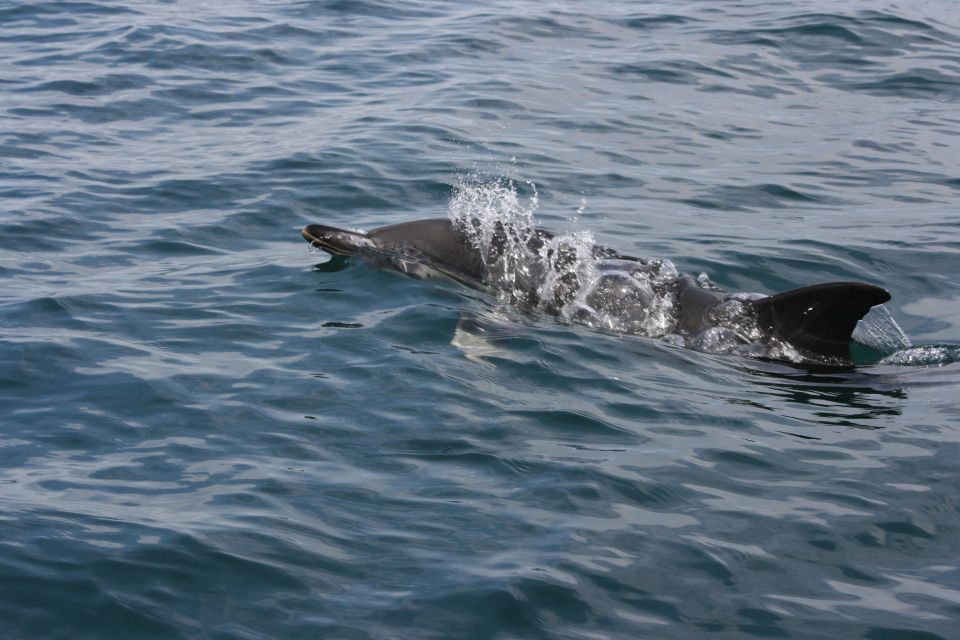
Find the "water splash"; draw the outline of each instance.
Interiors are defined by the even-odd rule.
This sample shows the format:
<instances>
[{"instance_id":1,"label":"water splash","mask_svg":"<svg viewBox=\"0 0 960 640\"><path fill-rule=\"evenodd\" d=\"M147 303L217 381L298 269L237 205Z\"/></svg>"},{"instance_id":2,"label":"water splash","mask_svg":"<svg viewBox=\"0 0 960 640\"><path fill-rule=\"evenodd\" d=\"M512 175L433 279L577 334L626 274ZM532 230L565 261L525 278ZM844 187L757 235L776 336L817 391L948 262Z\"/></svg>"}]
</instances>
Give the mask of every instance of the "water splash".
<instances>
[{"instance_id":1,"label":"water splash","mask_svg":"<svg viewBox=\"0 0 960 640\"><path fill-rule=\"evenodd\" d=\"M532 192L525 202L520 198L515 181L505 178L486 180L478 176L472 175L459 178L455 186L454 195L449 204L449 216L456 223L469 223L472 230L472 240L478 243L478 248L491 247L498 223L517 229L533 230L534 217L539 201L535 184L531 182L525 183L531 188Z\"/></svg>"},{"instance_id":2,"label":"water splash","mask_svg":"<svg viewBox=\"0 0 960 640\"><path fill-rule=\"evenodd\" d=\"M885 364L909 366L941 366L960 362L960 345L920 345L900 350L893 353L880 360L879 364Z\"/></svg>"},{"instance_id":3,"label":"water splash","mask_svg":"<svg viewBox=\"0 0 960 640\"><path fill-rule=\"evenodd\" d=\"M569 306L562 310L562 316L570 320L614 331L659 338L674 332L678 323L678 303L674 284L679 272L669 260L659 259L643 262L614 259L592 259L591 277ZM583 322L583 317L590 318L589 322Z\"/></svg>"},{"instance_id":4,"label":"water splash","mask_svg":"<svg viewBox=\"0 0 960 640\"><path fill-rule=\"evenodd\" d=\"M911 341L902 329L896 322L885 305L880 305L871 309L859 322L852 335L853 340L884 354L892 354L912 347Z\"/></svg>"},{"instance_id":5,"label":"water splash","mask_svg":"<svg viewBox=\"0 0 960 640\"><path fill-rule=\"evenodd\" d=\"M539 201L535 185L526 183L532 194L521 198L516 182L505 178L486 180L471 175L459 181L449 207L450 219L463 228L471 242L484 258L487 271L487 282L503 299L554 314L567 321L603 330L661 339L672 344L715 353L738 353L755 357L770 356L799 361L803 357L789 346L770 341L760 343L764 337L745 301L758 296L751 294L734 294L711 311L711 328L694 335L682 334L679 327L678 272L671 260L663 258L644 260L626 259L596 244L592 234L584 230L554 235L535 229L534 220ZM702 288L717 289L703 273L697 281Z\"/></svg>"},{"instance_id":6,"label":"water splash","mask_svg":"<svg viewBox=\"0 0 960 640\"><path fill-rule=\"evenodd\" d=\"M449 207L450 219L462 228L485 262L487 283L512 302L560 314L584 284L591 280L594 263L592 256L595 243L591 234L583 231L556 235L537 230L534 225L534 215L538 205L538 196L534 183L527 183L533 193L524 200L519 195L515 181L503 178L485 181L476 177L466 177L459 181Z\"/></svg>"},{"instance_id":7,"label":"water splash","mask_svg":"<svg viewBox=\"0 0 960 640\"><path fill-rule=\"evenodd\" d=\"M462 228L483 259L486 267L486 284L506 301L559 316L562 320L602 330L661 339L670 344L711 353L723 353L796 362L811 362L811 356L762 330L750 301L766 296L758 293L725 293L703 272L696 279L697 287L727 295L706 313L706 329L690 334L680 327L679 273L672 262L664 258L644 260L628 259L596 244L592 235L585 230L554 235L535 228L534 222L539 200L535 184L525 183L530 195L521 196L516 182L507 178L484 179L473 175L459 179L449 206L450 219ZM875 307L857 326L853 340L872 349L883 364L941 364L960 360L960 347L914 347L884 306ZM578 215L586 204L582 200Z\"/></svg>"}]
</instances>

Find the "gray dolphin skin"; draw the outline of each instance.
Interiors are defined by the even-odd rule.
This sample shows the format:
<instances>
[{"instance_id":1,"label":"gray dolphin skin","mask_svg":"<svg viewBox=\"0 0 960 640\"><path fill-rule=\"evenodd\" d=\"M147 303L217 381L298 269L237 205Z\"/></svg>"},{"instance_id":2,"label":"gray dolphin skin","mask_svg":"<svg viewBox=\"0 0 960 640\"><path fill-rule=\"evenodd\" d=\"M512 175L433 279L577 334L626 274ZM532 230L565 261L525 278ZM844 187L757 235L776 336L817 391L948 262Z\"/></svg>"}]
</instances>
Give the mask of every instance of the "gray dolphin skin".
<instances>
[{"instance_id":1,"label":"gray dolphin skin","mask_svg":"<svg viewBox=\"0 0 960 640\"><path fill-rule=\"evenodd\" d=\"M309 225L302 230L303 237L312 245L336 256L350 256L357 255L383 268L390 268L418 278L432 277L439 274L476 288L483 288L484 263L479 252L473 249L466 235L462 233L447 219L427 219L380 227L367 233L345 230L318 224Z\"/></svg>"},{"instance_id":2,"label":"gray dolphin skin","mask_svg":"<svg viewBox=\"0 0 960 640\"><path fill-rule=\"evenodd\" d=\"M383 268L393 269L417 278L444 276L471 287L489 291L498 289L491 281L489 267L506 244L503 237L485 254L477 248L462 225L443 218L413 221L381 227L365 233L311 223L301 231L304 239L312 245L336 256L356 256ZM849 348L852 333L858 322L871 308L890 300L890 294L881 287L858 282L835 282L809 286L757 299L742 299L763 339L776 338L791 345L814 361L840 366L852 366ZM678 304L676 332L692 336L717 325L717 308L732 297L730 293L713 288L705 288L692 276L681 275L670 279L669 286ZM593 258L641 267L645 262L596 245L592 250ZM527 247L536 251L554 236L544 230L534 230L523 239ZM547 310L557 311L566 300L558 299L555 304L544 305ZM536 291L530 291L530 300L535 301Z\"/></svg>"}]
</instances>

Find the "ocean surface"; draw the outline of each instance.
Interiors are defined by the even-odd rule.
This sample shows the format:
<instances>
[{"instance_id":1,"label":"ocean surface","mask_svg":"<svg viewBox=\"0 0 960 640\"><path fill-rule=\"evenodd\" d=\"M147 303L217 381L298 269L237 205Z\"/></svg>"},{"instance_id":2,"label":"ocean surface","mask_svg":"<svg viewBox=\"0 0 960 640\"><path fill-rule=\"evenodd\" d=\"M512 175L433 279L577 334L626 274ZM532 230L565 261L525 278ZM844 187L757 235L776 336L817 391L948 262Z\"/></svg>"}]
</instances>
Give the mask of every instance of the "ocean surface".
<instances>
[{"instance_id":1,"label":"ocean surface","mask_svg":"<svg viewBox=\"0 0 960 640\"><path fill-rule=\"evenodd\" d=\"M176 2L0 1L0 639L730 639L745 638L924 640L960 638L960 17L955 1L446 2L365 0ZM308 249L298 230L309 222L363 228L449 214L467 189L508 194L545 229L591 236L625 254L663 258L730 291L769 293L837 279L869 282L892 292L886 309L914 346L882 353L862 349L854 369L827 371L681 348L658 340L581 327L448 281L419 281ZM479 217L505 204L477 197Z\"/></svg>"}]
</instances>

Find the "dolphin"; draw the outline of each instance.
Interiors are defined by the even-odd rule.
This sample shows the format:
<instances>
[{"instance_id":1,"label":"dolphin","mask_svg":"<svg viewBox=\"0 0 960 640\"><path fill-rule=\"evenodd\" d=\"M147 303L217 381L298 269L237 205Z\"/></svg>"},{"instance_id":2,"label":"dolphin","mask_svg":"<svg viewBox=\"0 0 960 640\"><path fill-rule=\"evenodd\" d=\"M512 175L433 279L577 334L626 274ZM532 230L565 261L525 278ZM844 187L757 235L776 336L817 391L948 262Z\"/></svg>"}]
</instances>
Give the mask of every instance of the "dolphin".
<instances>
[{"instance_id":1,"label":"dolphin","mask_svg":"<svg viewBox=\"0 0 960 640\"><path fill-rule=\"evenodd\" d=\"M306 242L335 256L357 256L382 268L392 269L417 278L444 276L472 288L493 292L503 288L492 267L509 251L525 247L533 256L551 252L549 261L537 260L522 271L529 276L521 302L539 306L555 313L576 297L580 284L572 272L564 272L551 300L538 300L539 284L550 269L560 272L576 258L562 255L563 246L547 246L555 236L546 230L533 229L520 233L498 222L491 244L482 250L466 223L437 218L388 225L364 232L311 223L301 231ZM834 282L803 287L763 297L747 299L716 288L706 287L694 277L674 273L660 282L658 292L670 294L676 320L671 332L693 337L722 324L727 303L732 301L749 320L750 335L741 339L745 342L768 342L773 338L795 348L804 362L840 366L853 366L850 351L851 336L859 320L873 307L889 301L891 296L884 288L860 282ZM605 283L609 289L604 296L603 287L595 288L586 299L597 309L608 308L628 317L645 312L643 290L636 296L629 273L652 268L648 262L596 245L590 248L591 257L612 273Z\"/></svg>"}]
</instances>

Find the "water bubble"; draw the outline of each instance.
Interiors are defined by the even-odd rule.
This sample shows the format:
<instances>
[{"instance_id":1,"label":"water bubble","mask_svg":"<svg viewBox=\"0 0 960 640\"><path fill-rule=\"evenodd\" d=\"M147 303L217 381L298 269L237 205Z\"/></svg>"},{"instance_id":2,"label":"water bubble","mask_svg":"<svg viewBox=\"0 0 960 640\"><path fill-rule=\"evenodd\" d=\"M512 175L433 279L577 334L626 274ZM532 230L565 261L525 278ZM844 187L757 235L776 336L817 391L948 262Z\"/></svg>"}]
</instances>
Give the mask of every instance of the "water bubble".
<instances>
[{"instance_id":1,"label":"water bubble","mask_svg":"<svg viewBox=\"0 0 960 640\"><path fill-rule=\"evenodd\" d=\"M686 347L687 345L685 338L681 335L674 333L663 335L660 339L664 342L671 345L681 347Z\"/></svg>"},{"instance_id":2,"label":"water bubble","mask_svg":"<svg viewBox=\"0 0 960 640\"><path fill-rule=\"evenodd\" d=\"M658 285L669 283L676 279L679 275L678 271L675 266L670 260L663 258L657 258L651 260L646 263L645 268L650 275L653 284Z\"/></svg>"},{"instance_id":3,"label":"water bubble","mask_svg":"<svg viewBox=\"0 0 960 640\"><path fill-rule=\"evenodd\" d=\"M601 320L599 314L592 308L582 303L572 303L565 312L565 317L572 322L593 328L597 328L601 326Z\"/></svg>"},{"instance_id":4,"label":"water bubble","mask_svg":"<svg viewBox=\"0 0 960 640\"><path fill-rule=\"evenodd\" d=\"M737 334L737 333L729 329L721 327L711 327L691 337L687 345L695 349L712 353L722 353L730 351L744 343Z\"/></svg>"},{"instance_id":5,"label":"water bubble","mask_svg":"<svg viewBox=\"0 0 960 640\"><path fill-rule=\"evenodd\" d=\"M763 339L763 333L756 319L756 315L752 306L748 305L747 302L735 297L728 297L715 306L708 314L711 321L716 325L730 330L739 335L742 341L747 342L756 341Z\"/></svg>"},{"instance_id":6,"label":"water bubble","mask_svg":"<svg viewBox=\"0 0 960 640\"><path fill-rule=\"evenodd\" d=\"M654 296L652 288L647 284L638 281L626 272L611 272L602 275L594 281L586 298L586 303L598 311L605 326L612 330L636 334L644 334Z\"/></svg>"}]
</instances>

